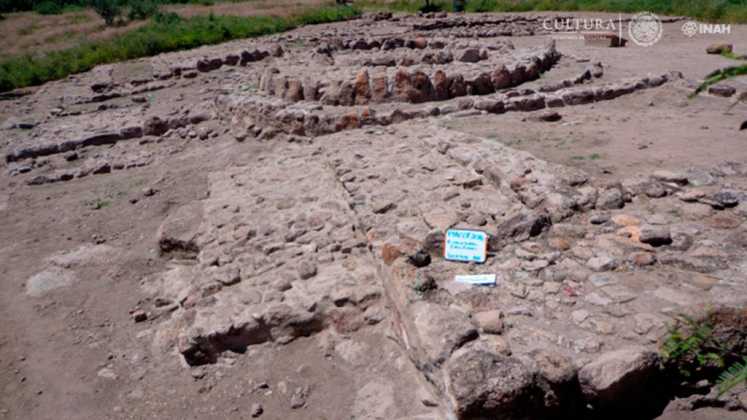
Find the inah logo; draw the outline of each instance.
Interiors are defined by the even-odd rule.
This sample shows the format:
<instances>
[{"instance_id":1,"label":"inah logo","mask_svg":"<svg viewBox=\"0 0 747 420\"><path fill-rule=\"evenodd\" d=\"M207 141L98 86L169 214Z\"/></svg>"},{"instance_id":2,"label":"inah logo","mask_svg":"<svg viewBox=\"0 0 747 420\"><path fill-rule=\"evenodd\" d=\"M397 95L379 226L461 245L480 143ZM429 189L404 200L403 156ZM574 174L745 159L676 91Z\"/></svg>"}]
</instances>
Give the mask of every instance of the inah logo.
<instances>
[{"instance_id":1,"label":"inah logo","mask_svg":"<svg viewBox=\"0 0 747 420\"><path fill-rule=\"evenodd\" d=\"M731 34L731 25L727 24L716 24L700 23L693 21L686 21L681 28L684 35L691 38L699 34L702 35L709 35L713 34L722 35L726 35Z\"/></svg>"},{"instance_id":2,"label":"inah logo","mask_svg":"<svg viewBox=\"0 0 747 420\"><path fill-rule=\"evenodd\" d=\"M660 40L663 32L663 25L657 15L649 12L645 12L634 15L630 20L628 31L631 38L638 46L648 47L653 45Z\"/></svg>"},{"instance_id":3,"label":"inah logo","mask_svg":"<svg viewBox=\"0 0 747 420\"><path fill-rule=\"evenodd\" d=\"M682 29L683 34L688 37L692 38L693 37L697 34L698 30L698 26L696 22L694 21L688 21L683 24Z\"/></svg>"}]
</instances>

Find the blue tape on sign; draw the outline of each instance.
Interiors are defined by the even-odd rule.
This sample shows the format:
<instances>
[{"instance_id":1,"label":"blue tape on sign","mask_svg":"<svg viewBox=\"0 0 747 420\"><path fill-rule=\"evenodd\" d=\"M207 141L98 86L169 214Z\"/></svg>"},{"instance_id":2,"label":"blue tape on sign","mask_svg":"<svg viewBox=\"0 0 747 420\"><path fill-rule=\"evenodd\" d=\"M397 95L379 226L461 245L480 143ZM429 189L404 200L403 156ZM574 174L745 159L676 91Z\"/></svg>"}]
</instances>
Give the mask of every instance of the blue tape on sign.
<instances>
[{"instance_id":1,"label":"blue tape on sign","mask_svg":"<svg viewBox=\"0 0 747 420\"><path fill-rule=\"evenodd\" d=\"M448 230L445 237L444 258L448 260L466 262L474 262L483 263L486 259L487 244L488 236L485 232L472 230Z\"/></svg>"}]
</instances>

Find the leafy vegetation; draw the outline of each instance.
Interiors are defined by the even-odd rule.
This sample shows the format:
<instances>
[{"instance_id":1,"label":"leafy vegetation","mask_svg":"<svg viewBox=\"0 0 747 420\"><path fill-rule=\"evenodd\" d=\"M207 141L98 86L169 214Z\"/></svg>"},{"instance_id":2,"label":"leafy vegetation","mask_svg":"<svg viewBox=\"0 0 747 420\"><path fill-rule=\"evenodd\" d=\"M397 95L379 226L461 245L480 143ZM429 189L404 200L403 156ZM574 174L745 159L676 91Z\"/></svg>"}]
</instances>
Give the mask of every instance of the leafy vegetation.
<instances>
[{"instance_id":1,"label":"leafy vegetation","mask_svg":"<svg viewBox=\"0 0 747 420\"><path fill-rule=\"evenodd\" d=\"M702 82L689 97L692 98L696 96L711 86L720 82L726 80L740 76L747 75L747 64L742 64L740 65L730 66L716 70L707 75L703 83ZM746 56L738 55L730 51L723 51L720 55L726 58L738 61L744 61Z\"/></svg>"},{"instance_id":2,"label":"leafy vegetation","mask_svg":"<svg viewBox=\"0 0 747 420\"><path fill-rule=\"evenodd\" d=\"M741 362L737 362L719 376L717 385L719 392L719 396L727 392L741 383L747 382L747 356L744 356Z\"/></svg>"},{"instance_id":3,"label":"leafy vegetation","mask_svg":"<svg viewBox=\"0 0 747 420\"><path fill-rule=\"evenodd\" d=\"M723 309L709 312L705 317L698 319L682 316L670 329L660 349L666 367L675 370L680 378L691 384L703 379L716 380L716 387L721 395L734 387L747 381L747 316L747 308L741 309ZM724 366L730 366L727 370Z\"/></svg>"},{"instance_id":4,"label":"leafy vegetation","mask_svg":"<svg viewBox=\"0 0 747 420\"><path fill-rule=\"evenodd\" d=\"M56 14L78 9L85 7L92 7L93 0L0 0L0 13L27 11L33 10L41 14ZM151 0L158 5L167 4L187 4L191 3L198 4L213 4L214 0ZM118 6L123 9L129 8L135 0L117 0Z\"/></svg>"},{"instance_id":5,"label":"leafy vegetation","mask_svg":"<svg viewBox=\"0 0 747 420\"><path fill-rule=\"evenodd\" d=\"M153 0L130 0L128 3L129 7L128 14L128 18L131 20L143 20L154 16L160 12L160 5Z\"/></svg>"},{"instance_id":6,"label":"leafy vegetation","mask_svg":"<svg viewBox=\"0 0 747 420\"><path fill-rule=\"evenodd\" d=\"M723 357L727 351L713 337L713 326L706 320L697 320L683 315L677 323L670 328L668 335L662 346L661 351L665 363L677 369L680 374L686 378L700 377L706 372L725 367Z\"/></svg>"},{"instance_id":7,"label":"leafy vegetation","mask_svg":"<svg viewBox=\"0 0 747 420\"><path fill-rule=\"evenodd\" d=\"M356 7L368 10L386 10L394 12L411 13L425 12L442 11L453 11L453 4L451 0L396 0L392 1L372 0L359 0L355 2Z\"/></svg>"},{"instance_id":8,"label":"leafy vegetation","mask_svg":"<svg viewBox=\"0 0 747 420\"><path fill-rule=\"evenodd\" d=\"M97 14L103 18L107 26L113 25L116 20L121 16L122 10L122 6L118 0L91 0L91 7L95 10Z\"/></svg>"},{"instance_id":9,"label":"leafy vegetation","mask_svg":"<svg viewBox=\"0 0 747 420\"><path fill-rule=\"evenodd\" d=\"M360 13L357 9L345 6L312 9L293 17L283 18L277 17L200 16L184 19L174 14L158 14L145 26L109 40L86 43L75 47L36 56L30 55L15 57L0 62L0 91L7 91L16 88L40 84L52 80L60 79L72 74L89 70L96 65L154 55L165 52L194 48L202 45L215 44L234 39L254 37L289 30L300 25L324 23L352 18Z\"/></svg>"},{"instance_id":10,"label":"leafy vegetation","mask_svg":"<svg viewBox=\"0 0 747 420\"><path fill-rule=\"evenodd\" d=\"M58 14L62 13L63 7L58 3L54 1L47 0L42 2L35 5L33 10L38 13L44 15L49 15Z\"/></svg>"},{"instance_id":11,"label":"leafy vegetation","mask_svg":"<svg viewBox=\"0 0 747 420\"><path fill-rule=\"evenodd\" d=\"M744 65L731 66L717 70L707 75L705 81L699 85L696 89L690 96L691 97L696 96L711 86L722 81L740 76L747 75L747 64L742 64Z\"/></svg>"}]
</instances>

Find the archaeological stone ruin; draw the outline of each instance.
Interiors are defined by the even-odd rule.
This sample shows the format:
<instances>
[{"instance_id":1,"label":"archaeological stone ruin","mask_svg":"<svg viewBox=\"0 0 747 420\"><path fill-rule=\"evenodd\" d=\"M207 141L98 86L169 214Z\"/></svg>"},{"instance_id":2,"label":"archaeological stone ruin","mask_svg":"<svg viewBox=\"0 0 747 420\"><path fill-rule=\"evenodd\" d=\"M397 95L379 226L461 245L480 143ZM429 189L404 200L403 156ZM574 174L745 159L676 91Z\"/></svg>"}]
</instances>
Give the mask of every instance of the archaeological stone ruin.
<instances>
[{"instance_id":1,"label":"archaeological stone ruin","mask_svg":"<svg viewBox=\"0 0 747 420\"><path fill-rule=\"evenodd\" d=\"M308 350L329 342L327 359L359 368L361 377L339 387L352 395L327 418L490 419L654 419L673 401L692 408L711 406L747 417L746 394L679 396L669 391L672 378L662 367L661 340L681 316L699 317L715 309L743 315L747 301L747 162L727 156L714 164L676 168L656 167L619 177L555 161L449 124L464 121L575 129L574 116L588 112L624 113L638 97L686 100L696 74L666 59L635 71L623 64L636 47L555 40L542 23L565 15L394 15L376 12L349 22L302 27L291 32L108 65L4 99L3 142L6 192L0 194L0 210L22 217L13 200L31 193L52 197L49 207L70 194L86 194L114 179L123 181L144 171L163 181L105 187L109 198L75 203L89 213L117 211L118 223L134 220L120 235L88 237L82 245L47 253L24 272L22 297L36 303L86 284L88 276L141 247L149 262L130 288L140 298L125 311L129 353L145 354L148 363L169 365L198 385L236 375L251 381L254 391L239 398L254 408L235 418L321 418L328 395L309 384L285 391L275 383L229 365L280 356L302 344ZM444 259L445 234L453 228L487 233L486 262L466 263ZM139 212L157 211L160 219L125 245L116 241L135 225ZM457 275L495 274L495 286L476 286L453 281ZM194 187L199 194L165 197L170 184ZM340 343L375 334L379 345L344 347ZM257 400L277 397L290 401L283 412ZM730 102L716 93L703 98L725 109ZM333 376L311 376L315 385L330 381ZM385 350L398 363L378 361ZM636 112L658 115L654 104ZM114 360L104 368L117 371Z\"/></svg>"}]
</instances>

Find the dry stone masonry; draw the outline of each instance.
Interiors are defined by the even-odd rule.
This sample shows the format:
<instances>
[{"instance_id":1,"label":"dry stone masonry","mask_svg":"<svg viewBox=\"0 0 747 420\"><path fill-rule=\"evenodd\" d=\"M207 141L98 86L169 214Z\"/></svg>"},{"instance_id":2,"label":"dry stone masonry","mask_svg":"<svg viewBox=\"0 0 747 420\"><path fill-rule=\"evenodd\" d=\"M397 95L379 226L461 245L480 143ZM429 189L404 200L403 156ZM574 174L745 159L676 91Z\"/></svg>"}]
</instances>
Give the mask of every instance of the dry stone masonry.
<instances>
[{"instance_id":1,"label":"dry stone masonry","mask_svg":"<svg viewBox=\"0 0 747 420\"><path fill-rule=\"evenodd\" d=\"M543 34L542 19L528 16L474 17L437 15L409 18L376 13L355 22L300 29L283 35L160 56L131 63L126 71L110 65L42 87L33 97L54 105L52 113L34 121L19 119L5 125L8 174L33 188L150 165L163 165L189 147L213 147L223 139L241 155L247 143L266 143L265 150L245 163L208 173L208 196L170 209L155 237L160 258L172 261L168 270L143 278L142 286L153 304L138 313L138 320L155 319L153 347L158 354L177 357L189 368L217 363L228 352L244 354L254 345L272 343L280 353L292 341L328 331L344 335L386 323L392 337L432 394L427 405L438 406L439 418L498 419L609 418L632 418L660 407L662 396L650 391L662 381L656 344L676 315L747 304L746 261L747 249L747 165L738 162L680 172L659 171L614 183L601 182L580 170L542 160L489 139L448 130L440 122L465 116L530 112L537 124L560 120L558 109L617 99L683 81L677 71L608 80L605 63L576 58L546 38L529 47L515 47L507 36ZM451 228L478 229L490 236L486 264L453 263L443 258L444 234ZM28 283L32 295L51 287L49 271L65 271L58 282L74 282L74 273L53 262ZM456 274L497 274L497 287L466 286L453 281Z\"/></svg>"}]
</instances>

